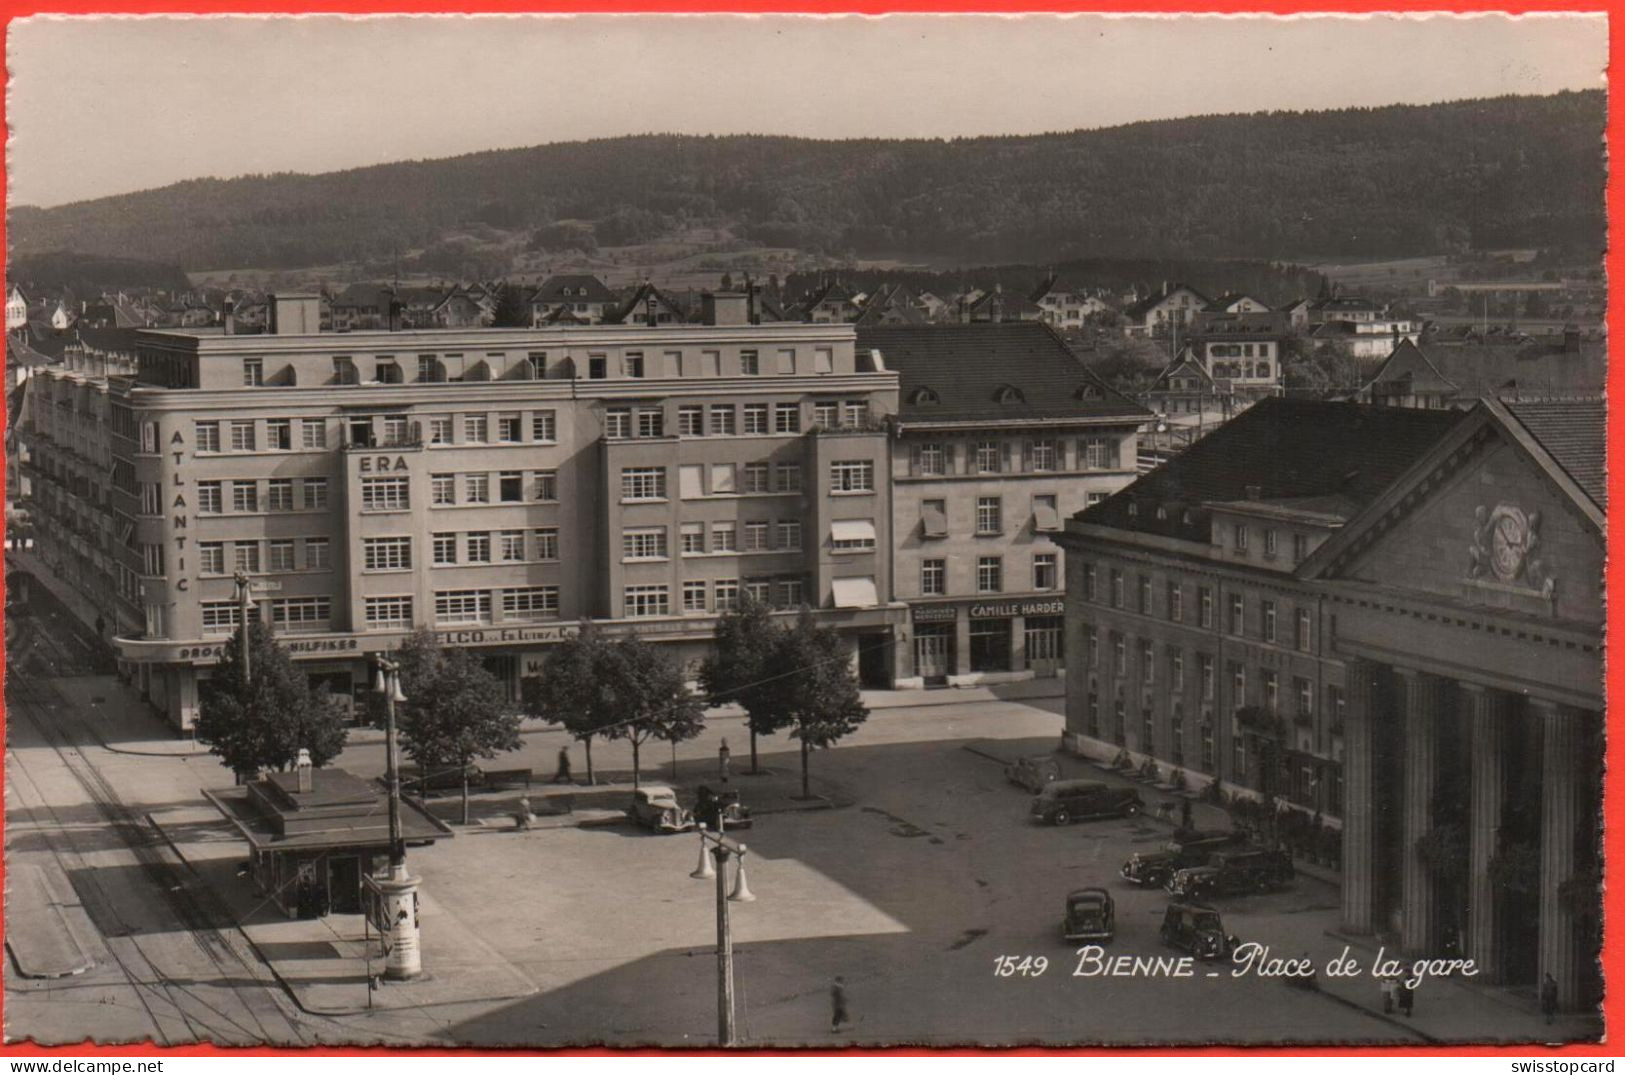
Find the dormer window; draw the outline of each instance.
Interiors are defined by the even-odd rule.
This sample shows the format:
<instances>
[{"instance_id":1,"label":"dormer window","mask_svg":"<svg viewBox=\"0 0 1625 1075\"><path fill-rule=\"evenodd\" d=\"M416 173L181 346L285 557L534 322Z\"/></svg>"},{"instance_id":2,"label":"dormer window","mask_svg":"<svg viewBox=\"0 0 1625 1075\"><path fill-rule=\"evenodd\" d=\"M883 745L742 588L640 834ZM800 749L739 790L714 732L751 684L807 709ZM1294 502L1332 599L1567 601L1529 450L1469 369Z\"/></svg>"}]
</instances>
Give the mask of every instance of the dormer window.
<instances>
[{"instance_id":1,"label":"dormer window","mask_svg":"<svg viewBox=\"0 0 1625 1075\"><path fill-rule=\"evenodd\" d=\"M1022 392L1014 386L1004 385L997 389L995 393L995 401L1002 404L1024 402L1025 398Z\"/></svg>"},{"instance_id":2,"label":"dormer window","mask_svg":"<svg viewBox=\"0 0 1625 1075\"><path fill-rule=\"evenodd\" d=\"M1127 510L1129 516L1133 517L1138 515L1138 506L1137 502L1131 501L1129 502Z\"/></svg>"},{"instance_id":3,"label":"dormer window","mask_svg":"<svg viewBox=\"0 0 1625 1075\"><path fill-rule=\"evenodd\" d=\"M1101 398L1102 394L1099 387L1091 384L1086 384L1079 387L1074 394L1074 398L1080 400L1097 400Z\"/></svg>"},{"instance_id":4,"label":"dormer window","mask_svg":"<svg viewBox=\"0 0 1625 1075\"><path fill-rule=\"evenodd\" d=\"M927 387L918 387L910 394L909 403L916 405L938 404L941 400L935 391Z\"/></svg>"}]
</instances>

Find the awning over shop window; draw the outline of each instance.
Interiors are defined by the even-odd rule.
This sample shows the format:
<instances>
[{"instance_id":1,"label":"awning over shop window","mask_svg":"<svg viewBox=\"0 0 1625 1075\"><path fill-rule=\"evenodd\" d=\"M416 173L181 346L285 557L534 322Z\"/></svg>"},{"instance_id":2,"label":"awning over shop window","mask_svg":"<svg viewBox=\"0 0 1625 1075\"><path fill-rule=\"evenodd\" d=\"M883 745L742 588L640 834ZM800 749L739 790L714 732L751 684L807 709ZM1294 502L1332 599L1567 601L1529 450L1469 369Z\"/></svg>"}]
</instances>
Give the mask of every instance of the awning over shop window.
<instances>
[{"instance_id":1,"label":"awning over shop window","mask_svg":"<svg viewBox=\"0 0 1625 1075\"><path fill-rule=\"evenodd\" d=\"M871 577L854 577L833 579L833 592L835 608L859 608L877 606L879 603L875 579Z\"/></svg>"},{"instance_id":2,"label":"awning over shop window","mask_svg":"<svg viewBox=\"0 0 1625 1075\"><path fill-rule=\"evenodd\" d=\"M876 532L873 522L869 520L839 520L831 523L831 539L837 542L850 541L874 543L876 539Z\"/></svg>"},{"instance_id":3,"label":"awning over shop window","mask_svg":"<svg viewBox=\"0 0 1625 1075\"><path fill-rule=\"evenodd\" d=\"M1058 512L1055 506L1047 503L1034 503L1034 528L1039 531L1055 531L1061 528Z\"/></svg>"},{"instance_id":4,"label":"awning over shop window","mask_svg":"<svg viewBox=\"0 0 1625 1075\"><path fill-rule=\"evenodd\" d=\"M947 522L944 511L934 504L927 504L922 507L922 514L923 536L927 538L945 538L948 534Z\"/></svg>"}]
</instances>

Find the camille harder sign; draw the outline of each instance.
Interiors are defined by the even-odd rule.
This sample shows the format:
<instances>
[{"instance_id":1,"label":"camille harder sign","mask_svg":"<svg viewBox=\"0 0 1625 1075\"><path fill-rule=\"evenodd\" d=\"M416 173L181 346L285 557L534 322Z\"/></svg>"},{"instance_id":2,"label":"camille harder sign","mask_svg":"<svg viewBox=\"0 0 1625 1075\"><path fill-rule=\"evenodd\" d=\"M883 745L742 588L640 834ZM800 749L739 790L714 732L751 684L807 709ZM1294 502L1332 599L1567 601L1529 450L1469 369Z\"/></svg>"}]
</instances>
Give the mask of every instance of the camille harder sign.
<instances>
[{"instance_id":1,"label":"camille harder sign","mask_svg":"<svg viewBox=\"0 0 1625 1075\"><path fill-rule=\"evenodd\" d=\"M1043 598L1005 602L972 604L968 606L969 617L974 619L1061 615L1064 611L1064 598ZM959 609L966 606L960 602L913 606L910 613L915 623L949 622L955 620Z\"/></svg>"}]
</instances>

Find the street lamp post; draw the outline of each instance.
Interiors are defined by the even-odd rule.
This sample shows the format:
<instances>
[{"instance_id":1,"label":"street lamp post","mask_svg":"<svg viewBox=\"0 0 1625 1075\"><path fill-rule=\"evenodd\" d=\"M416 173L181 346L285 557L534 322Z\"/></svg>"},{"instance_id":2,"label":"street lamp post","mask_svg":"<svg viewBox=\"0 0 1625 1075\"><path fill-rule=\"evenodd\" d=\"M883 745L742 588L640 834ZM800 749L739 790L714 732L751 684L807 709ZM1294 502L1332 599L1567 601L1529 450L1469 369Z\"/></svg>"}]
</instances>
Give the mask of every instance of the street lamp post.
<instances>
[{"instance_id":1,"label":"street lamp post","mask_svg":"<svg viewBox=\"0 0 1625 1075\"><path fill-rule=\"evenodd\" d=\"M249 625L251 583L246 573L240 570L234 573L234 581L239 608L239 616L243 635L242 658L243 677L246 684L251 683L251 660L250 656L251 644Z\"/></svg>"},{"instance_id":2,"label":"street lamp post","mask_svg":"<svg viewBox=\"0 0 1625 1075\"><path fill-rule=\"evenodd\" d=\"M744 858L748 849L721 832L712 833L703 824L699 829L701 840L701 865L691 876L701 880L711 875L707 856L715 860L718 979L718 1044L723 1047L732 1047L738 1043L735 1028L733 954L729 902L752 902L756 899L749 889L744 872ZM727 864L730 858L737 858L734 887L730 894L727 885L728 876Z\"/></svg>"},{"instance_id":3,"label":"street lamp post","mask_svg":"<svg viewBox=\"0 0 1625 1075\"><path fill-rule=\"evenodd\" d=\"M418 923L418 897L419 879L408 876L405 860L405 847L400 818L400 782L397 755L396 704L407 700L400 688L399 663L379 656L377 662L374 689L384 697L386 711L386 769L388 789L389 867L387 877L374 879L383 905L383 924L386 953L385 978L393 980L411 979L421 973L421 950Z\"/></svg>"}]
</instances>

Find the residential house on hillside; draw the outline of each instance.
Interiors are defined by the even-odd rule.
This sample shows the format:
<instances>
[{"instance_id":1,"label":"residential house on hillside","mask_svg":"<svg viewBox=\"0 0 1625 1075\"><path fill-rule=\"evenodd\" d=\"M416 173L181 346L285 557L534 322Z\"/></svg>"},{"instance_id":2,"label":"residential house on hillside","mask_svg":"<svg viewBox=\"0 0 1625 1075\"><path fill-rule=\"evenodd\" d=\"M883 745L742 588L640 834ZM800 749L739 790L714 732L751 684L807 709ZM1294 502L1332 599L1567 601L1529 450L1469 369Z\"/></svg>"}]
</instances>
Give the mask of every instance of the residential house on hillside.
<instances>
[{"instance_id":1,"label":"residential house on hillside","mask_svg":"<svg viewBox=\"0 0 1625 1075\"><path fill-rule=\"evenodd\" d=\"M480 327L489 325L494 316L494 308L488 313L477 292L458 286L445 293L431 312L432 326L440 328L459 328Z\"/></svg>"},{"instance_id":2,"label":"residential house on hillside","mask_svg":"<svg viewBox=\"0 0 1625 1075\"><path fill-rule=\"evenodd\" d=\"M1309 312L1314 300L1307 298L1300 298L1291 301L1278 308L1277 312L1283 315L1288 328L1296 332L1303 332L1308 330L1310 322Z\"/></svg>"},{"instance_id":3,"label":"residential house on hillside","mask_svg":"<svg viewBox=\"0 0 1625 1075\"><path fill-rule=\"evenodd\" d=\"M1124 334L1129 337L1141 337L1166 334L1176 328L1182 331L1192 323L1197 312L1210 303L1206 296L1185 284L1165 282L1160 290L1133 303L1124 310Z\"/></svg>"},{"instance_id":4,"label":"residential house on hillside","mask_svg":"<svg viewBox=\"0 0 1625 1075\"><path fill-rule=\"evenodd\" d=\"M1607 366L1606 347L1599 341L1584 341L1577 330L1572 330L1559 342L1543 341L1503 344L1431 344L1424 347L1406 339L1399 344L1357 395L1362 402L1423 409L1468 408L1481 398L1593 398L1601 395L1606 387Z\"/></svg>"},{"instance_id":5,"label":"residential house on hillside","mask_svg":"<svg viewBox=\"0 0 1625 1075\"><path fill-rule=\"evenodd\" d=\"M1313 325L1309 333L1311 339L1317 342L1328 342L1340 344L1347 348L1352 357L1358 360L1377 360L1385 356L1403 341L1415 343L1419 339L1422 327L1421 322L1408 318L1383 316L1358 320L1331 320Z\"/></svg>"},{"instance_id":6,"label":"residential house on hillside","mask_svg":"<svg viewBox=\"0 0 1625 1075\"><path fill-rule=\"evenodd\" d=\"M374 283L359 283L350 285L332 299L332 325L335 332L375 330L391 328L391 315L394 296L388 287Z\"/></svg>"},{"instance_id":7,"label":"residential house on hillside","mask_svg":"<svg viewBox=\"0 0 1625 1075\"><path fill-rule=\"evenodd\" d=\"M637 288L626 304L606 318L606 322L618 324L638 324L650 326L683 324L690 320L689 311L673 297L650 283L646 282Z\"/></svg>"},{"instance_id":8,"label":"residential house on hillside","mask_svg":"<svg viewBox=\"0 0 1625 1075\"><path fill-rule=\"evenodd\" d=\"M1187 345L1158 375L1147 395L1147 399L1154 410L1163 415L1222 415L1226 413L1226 403L1221 397L1217 384L1205 365Z\"/></svg>"},{"instance_id":9,"label":"residential house on hillside","mask_svg":"<svg viewBox=\"0 0 1625 1075\"><path fill-rule=\"evenodd\" d=\"M1040 319L1059 329L1081 329L1089 317L1108 311L1108 305L1098 297L1052 273L1029 297L1042 311Z\"/></svg>"},{"instance_id":10,"label":"residential house on hillside","mask_svg":"<svg viewBox=\"0 0 1625 1075\"><path fill-rule=\"evenodd\" d=\"M863 310L855 292L838 279L832 279L811 293L803 302L806 320L813 323L827 324L832 323L845 323L854 321Z\"/></svg>"},{"instance_id":11,"label":"residential house on hillside","mask_svg":"<svg viewBox=\"0 0 1625 1075\"><path fill-rule=\"evenodd\" d=\"M1211 302L1204 308L1204 312L1215 314L1254 314L1268 312L1270 308L1265 304L1243 293L1237 292L1226 292Z\"/></svg>"},{"instance_id":12,"label":"residential house on hillside","mask_svg":"<svg viewBox=\"0 0 1625 1075\"><path fill-rule=\"evenodd\" d=\"M589 274L557 274L547 278L529 298L533 325L555 323L600 324L619 309L619 300L596 276Z\"/></svg>"},{"instance_id":13,"label":"residential house on hillside","mask_svg":"<svg viewBox=\"0 0 1625 1075\"><path fill-rule=\"evenodd\" d=\"M992 291L984 293L975 301L964 304L961 311L961 321L968 323L994 323L1028 321L1043 321L1044 310L1025 296L1015 292L1005 292L1001 285L996 285Z\"/></svg>"},{"instance_id":14,"label":"residential house on hillside","mask_svg":"<svg viewBox=\"0 0 1625 1075\"><path fill-rule=\"evenodd\" d=\"M6 307L6 328L8 332L17 330L25 326L28 320L28 301L21 289L14 285L8 289Z\"/></svg>"},{"instance_id":15,"label":"residential house on hillside","mask_svg":"<svg viewBox=\"0 0 1625 1075\"><path fill-rule=\"evenodd\" d=\"M920 309L915 297L907 288L899 285L878 287L854 322L861 326L894 325L918 325L927 323L927 317Z\"/></svg>"}]
</instances>

